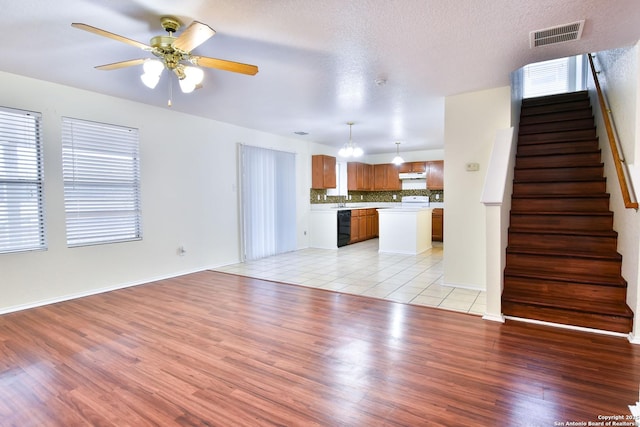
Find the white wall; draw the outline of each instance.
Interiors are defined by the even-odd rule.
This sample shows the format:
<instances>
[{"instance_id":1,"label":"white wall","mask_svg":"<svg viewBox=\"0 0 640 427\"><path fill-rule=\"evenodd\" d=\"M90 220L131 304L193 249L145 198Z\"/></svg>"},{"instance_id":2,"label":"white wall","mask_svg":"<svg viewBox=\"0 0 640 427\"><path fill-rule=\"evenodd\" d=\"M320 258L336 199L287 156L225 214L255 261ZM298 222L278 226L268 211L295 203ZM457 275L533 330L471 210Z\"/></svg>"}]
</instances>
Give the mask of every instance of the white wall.
<instances>
[{"instance_id":1,"label":"white wall","mask_svg":"<svg viewBox=\"0 0 640 427\"><path fill-rule=\"evenodd\" d=\"M622 150L633 176L637 179L634 183L637 195L640 190L639 168L640 164L640 106L640 47L637 45L604 52L598 52L595 59L596 68L600 73L598 78L612 112L615 128L621 144ZM607 191L610 195L610 208L614 213L614 228L618 233L618 252L623 255L622 274L628 284L627 293L627 303L634 312L634 342L640 343L640 274L639 270L640 256L640 213L632 209L625 209L604 125L601 115L597 113L596 122L607 180ZM589 78L589 87L593 107L597 105L593 82Z\"/></svg>"},{"instance_id":2,"label":"white wall","mask_svg":"<svg viewBox=\"0 0 640 427\"><path fill-rule=\"evenodd\" d=\"M237 142L297 153L298 247L307 247L310 171L309 144L227 124L179 113L164 107L155 107L5 73L0 73L0 90L3 106L35 111L43 113L45 201L48 250L0 255L0 313L54 301L232 263L239 262L237 180ZM140 129L141 177L143 241L74 248L66 248L61 157L60 124L62 115L132 127ZM184 244L186 256L178 256L177 247Z\"/></svg>"},{"instance_id":3,"label":"white wall","mask_svg":"<svg viewBox=\"0 0 640 427\"><path fill-rule=\"evenodd\" d=\"M446 206L444 212L444 282L447 285L486 290L486 226L484 205L480 202L486 171L497 130L510 127L511 116L511 91L509 86L497 88L453 96L445 98L445 140L444 159L445 163L444 180L446 191ZM470 162L479 163L480 169L476 172L466 172L465 165Z\"/></svg>"}]
</instances>

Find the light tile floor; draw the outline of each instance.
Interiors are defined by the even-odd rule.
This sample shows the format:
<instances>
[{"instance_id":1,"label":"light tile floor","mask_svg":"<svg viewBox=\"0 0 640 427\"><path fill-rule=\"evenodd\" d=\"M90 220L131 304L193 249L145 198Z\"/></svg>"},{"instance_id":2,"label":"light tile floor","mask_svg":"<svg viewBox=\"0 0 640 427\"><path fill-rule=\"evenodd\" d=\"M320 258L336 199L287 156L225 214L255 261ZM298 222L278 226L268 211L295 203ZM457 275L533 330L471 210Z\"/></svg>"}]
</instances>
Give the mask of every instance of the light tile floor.
<instances>
[{"instance_id":1,"label":"light tile floor","mask_svg":"<svg viewBox=\"0 0 640 427\"><path fill-rule=\"evenodd\" d=\"M443 286L443 249L441 243L434 242L433 248L419 255L382 254L378 252L378 238L340 248L336 250L310 248L252 261L220 267L214 270L245 276L372 297L412 304L428 306L480 315L483 315L486 307L486 293L478 291L447 286Z\"/></svg>"}]
</instances>

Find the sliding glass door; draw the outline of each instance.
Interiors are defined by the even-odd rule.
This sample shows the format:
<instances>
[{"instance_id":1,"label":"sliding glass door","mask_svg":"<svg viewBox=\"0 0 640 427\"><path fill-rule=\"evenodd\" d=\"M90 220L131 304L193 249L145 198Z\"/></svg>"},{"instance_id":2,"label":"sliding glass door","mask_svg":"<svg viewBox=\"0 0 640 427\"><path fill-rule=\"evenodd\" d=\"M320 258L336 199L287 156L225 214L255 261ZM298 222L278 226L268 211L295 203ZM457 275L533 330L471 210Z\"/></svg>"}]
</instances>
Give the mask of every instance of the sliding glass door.
<instances>
[{"instance_id":1,"label":"sliding glass door","mask_svg":"<svg viewBox=\"0 0 640 427\"><path fill-rule=\"evenodd\" d=\"M252 260L290 251L296 250L296 215L295 154L286 152L244 145L240 145L240 160L242 235L243 255L245 260Z\"/></svg>"}]
</instances>

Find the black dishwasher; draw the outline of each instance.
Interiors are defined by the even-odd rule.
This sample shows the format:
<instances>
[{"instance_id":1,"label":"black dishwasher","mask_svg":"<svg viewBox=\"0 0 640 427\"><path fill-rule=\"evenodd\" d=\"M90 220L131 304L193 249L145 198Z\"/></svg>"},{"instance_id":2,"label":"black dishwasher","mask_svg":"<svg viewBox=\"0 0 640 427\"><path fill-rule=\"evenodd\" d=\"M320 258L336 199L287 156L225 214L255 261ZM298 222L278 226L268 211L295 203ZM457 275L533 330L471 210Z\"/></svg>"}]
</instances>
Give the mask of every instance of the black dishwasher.
<instances>
[{"instance_id":1,"label":"black dishwasher","mask_svg":"<svg viewBox=\"0 0 640 427\"><path fill-rule=\"evenodd\" d=\"M340 247L347 245L349 243L351 231L351 210L339 210L337 213L337 246Z\"/></svg>"}]
</instances>

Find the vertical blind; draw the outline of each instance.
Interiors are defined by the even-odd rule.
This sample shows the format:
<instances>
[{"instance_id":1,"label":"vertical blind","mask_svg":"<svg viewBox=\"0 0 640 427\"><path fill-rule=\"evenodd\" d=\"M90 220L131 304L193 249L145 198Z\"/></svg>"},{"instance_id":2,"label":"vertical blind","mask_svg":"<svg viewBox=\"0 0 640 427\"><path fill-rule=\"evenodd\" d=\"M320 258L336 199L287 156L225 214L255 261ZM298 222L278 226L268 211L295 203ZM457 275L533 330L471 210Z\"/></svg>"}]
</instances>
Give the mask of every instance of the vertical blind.
<instances>
[{"instance_id":1,"label":"vertical blind","mask_svg":"<svg viewBox=\"0 0 640 427\"><path fill-rule=\"evenodd\" d=\"M296 250L296 199L295 154L262 148L242 145L241 149L242 205L244 258L248 260L252 260L290 251Z\"/></svg>"},{"instance_id":2,"label":"vertical blind","mask_svg":"<svg viewBox=\"0 0 640 427\"><path fill-rule=\"evenodd\" d=\"M69 118L63 118L62 138L64 194L66 220L67 242L69 247L118 242L141 239L139 145L137 129Z\"/></svg>"},{"instance_id":3,"label":"vertical blind","mask_svg":"<svg viewBox=\"0 0 640 427\"><path fill-rule=\"evenodd\" d=\"M42 249L46 249L43 194L43 170L41 124L41 114L37 113L0 107L0 253Z\"/></svg>"}]
</instances>

